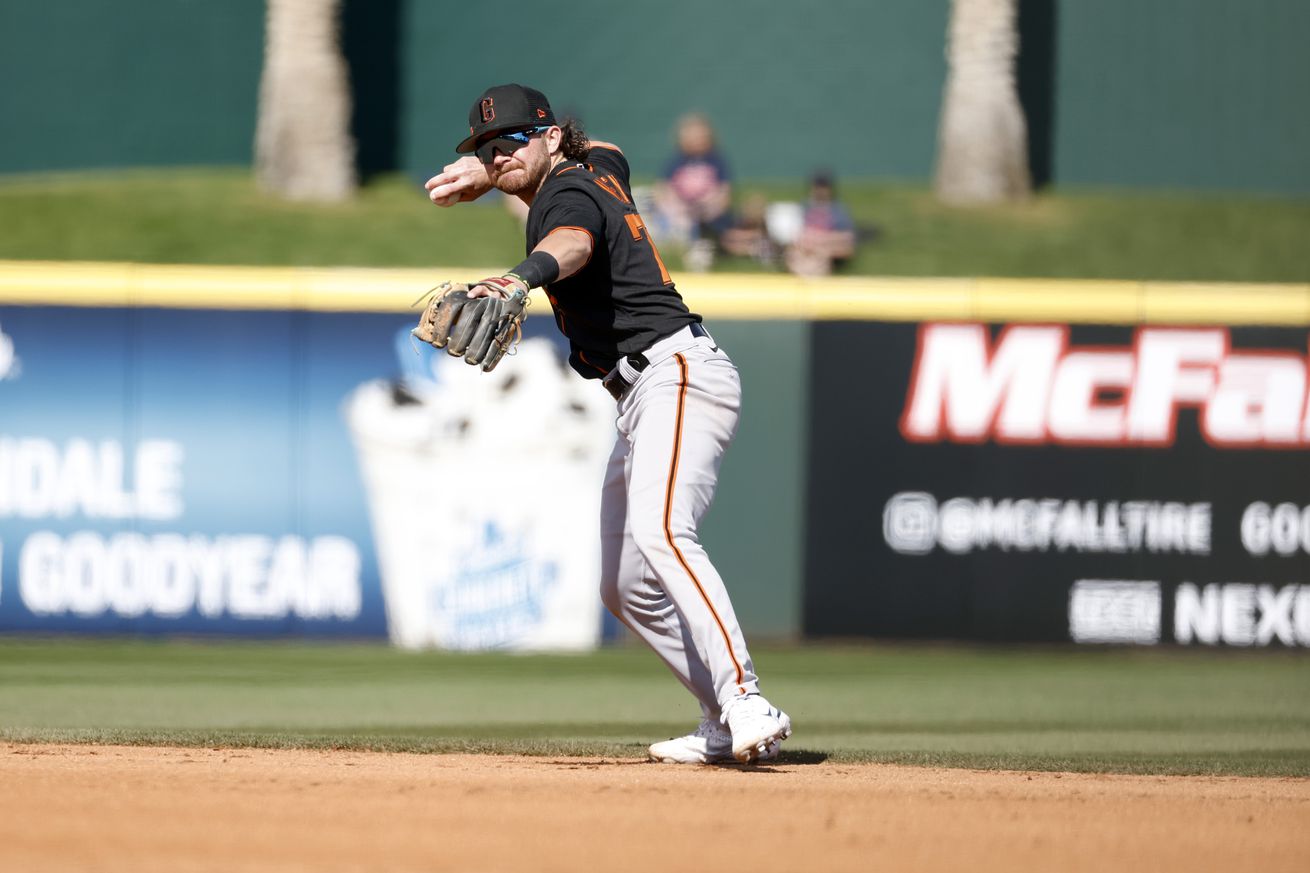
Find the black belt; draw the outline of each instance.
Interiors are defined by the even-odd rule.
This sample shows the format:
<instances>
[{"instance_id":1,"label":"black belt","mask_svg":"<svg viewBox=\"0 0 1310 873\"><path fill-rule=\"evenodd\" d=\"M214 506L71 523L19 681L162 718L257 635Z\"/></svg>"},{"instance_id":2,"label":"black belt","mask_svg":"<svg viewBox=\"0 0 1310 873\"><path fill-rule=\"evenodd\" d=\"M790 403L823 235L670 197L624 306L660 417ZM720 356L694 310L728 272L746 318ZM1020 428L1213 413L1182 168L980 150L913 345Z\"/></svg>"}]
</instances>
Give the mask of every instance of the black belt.
<instances>
[{"instance_id":1,"label":"black belt","mask_svg":"<svg viewBox=\"0 0 1310 873\"><path fill-rule=\"evenodd\" d=\"M620 368L617 364L603 380L602 384L616 401L621 400L633 383L626 381ZM649 360L643 353L636 353L625 357L632 370L638 374L645 370L650 364ZM700 338L709 336L708 331L699 322L692 322L688 326L693 337Z\"/></svg>"}]
</instances>

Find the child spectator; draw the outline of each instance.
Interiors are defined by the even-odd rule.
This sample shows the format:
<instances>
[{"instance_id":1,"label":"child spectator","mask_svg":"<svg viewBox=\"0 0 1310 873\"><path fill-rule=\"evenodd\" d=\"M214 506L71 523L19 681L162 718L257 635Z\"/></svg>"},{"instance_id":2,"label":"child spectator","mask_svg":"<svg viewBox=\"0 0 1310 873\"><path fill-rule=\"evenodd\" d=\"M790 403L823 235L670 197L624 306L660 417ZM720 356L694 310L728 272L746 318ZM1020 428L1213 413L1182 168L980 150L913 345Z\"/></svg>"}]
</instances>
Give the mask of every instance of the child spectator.
<instances>
[{"instance_id":1,"label":"child spectator","mask_svg":"<svg viewBox=\"0 0 1310 873\"><path fill-rule=\"evenodd\" d=\"M762 265L769 267L776 267L780 250L770 233L768 221L769 204L764 194L754 193L744 198L735 221L722 235L720 241L722 249L728 254L740 257L752 258Z\"/></svg>"},{"instance_id":2,"label":"child spectator","mask_svg":"<svg viewBox=\"0 0 1310 873\"><path fill-rule=\"evenodd\" d=\"M834 267L853 256L856 243L856 229L850 214L836 199L834 180L830 172L818 170L811 179L808 200L804 207L801 230L786 252L785 259L790 272L803 276L820 276L830 274Z\"/></svg>"}]
</instances>

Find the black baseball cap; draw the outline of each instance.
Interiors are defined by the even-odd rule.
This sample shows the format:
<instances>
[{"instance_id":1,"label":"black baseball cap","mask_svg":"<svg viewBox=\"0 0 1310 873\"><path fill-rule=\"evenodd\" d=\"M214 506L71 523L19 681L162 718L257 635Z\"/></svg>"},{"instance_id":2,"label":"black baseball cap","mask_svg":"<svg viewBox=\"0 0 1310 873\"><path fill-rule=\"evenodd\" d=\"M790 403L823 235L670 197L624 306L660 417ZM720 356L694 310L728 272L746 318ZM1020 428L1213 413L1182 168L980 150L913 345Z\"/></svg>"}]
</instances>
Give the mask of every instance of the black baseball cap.
<instances>
[{"instance_id":1,"label":"black baseball cap","mask_svg":"<svg viewBox=\"0 0 1310 873\"><path fill-rule=\"evenodd\" d=\"M506 84L489 88L474 102L469 113L469 123L470 135L455 148L458 153L470 153L474 151L479 140L486 138L488 134L544 126L554 126L556 122L554 114L545 95L539 91L519 84Z\"/></svg>"}]
</instances>

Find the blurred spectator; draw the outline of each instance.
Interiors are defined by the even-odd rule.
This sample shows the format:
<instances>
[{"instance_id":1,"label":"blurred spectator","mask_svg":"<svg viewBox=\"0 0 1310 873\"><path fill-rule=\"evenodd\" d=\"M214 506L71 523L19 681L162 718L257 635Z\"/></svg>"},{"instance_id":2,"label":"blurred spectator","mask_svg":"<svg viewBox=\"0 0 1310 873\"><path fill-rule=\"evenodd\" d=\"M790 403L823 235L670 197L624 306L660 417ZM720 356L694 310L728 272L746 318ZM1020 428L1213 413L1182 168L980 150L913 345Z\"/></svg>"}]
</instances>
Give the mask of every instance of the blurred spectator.
<instances>
[{"instance_id":1,"label":"blurred spectator","mask_svg":"<svg viewBox=\"0 0 1310 873\"><path fill-rule=\"evenodd\" d=\"M719 237L723 251L734 256L751 258L763 265L773 267L777 265L780 249L771 235L769 227L769 203L764 194L755 193L746 197L738 211L736 221Z\"/></svg>"},{"instance_id":2,"label":"blurred spectator","mask_svg":"<svg viewBox=\"0 0 1310 873\"><path fill-rule=\"evenodd\" d=\"M654 190L655 220L653 234L663 241L685 248L688 269L705 270L712 264L716 240L730 225L731 184L727 163L717 151L713 129L705 116L693 113L680 118L677 127L677 152L670 160Z\"/></svg>"},{"instance_id":3,"label":"blurred spectator","mask_svg":"<svg viewBox=\"0 0 1310 873\"><path fill-rule=\"evenodd\" d=\"M785 259L788 269L795 274L805 276L820 276L830 274L835 266L853 256L856 244L856 229L850 214L836 199L834 179L828 171L818 171L810 180L808 200L804 206L799 232L786 250Z\"/></svg>"}]
</instances>

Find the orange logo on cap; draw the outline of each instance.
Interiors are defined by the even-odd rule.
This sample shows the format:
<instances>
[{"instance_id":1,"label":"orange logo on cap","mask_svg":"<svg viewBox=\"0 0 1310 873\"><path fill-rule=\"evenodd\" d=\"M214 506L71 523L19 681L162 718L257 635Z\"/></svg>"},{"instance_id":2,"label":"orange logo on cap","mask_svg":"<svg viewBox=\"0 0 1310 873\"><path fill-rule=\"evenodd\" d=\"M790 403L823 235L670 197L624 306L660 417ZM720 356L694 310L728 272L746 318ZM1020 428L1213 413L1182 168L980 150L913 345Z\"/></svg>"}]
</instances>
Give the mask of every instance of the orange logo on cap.
<instances>
[{"instance_id":1,"label":"orange logo on cap","mask_svg":"<svg viewBox=\"0 0 1310 873\"><path fill-rule=\"evenodd\" d=\"M494 102L492 98L488 97L483 99L480 105L481 119L484 124L492 121L495 117Z\"/></svg>"},{"instance_id":2,"label":"orange logo on cap","mask_svg":"<svg viewBox=\"0 0 1310 873\"><path fill-rule=\"evenodd\" d=\"M537 109L536 112L538 118L544 119L546 116L546 112L542 109Z\"/></svg>"}]
</instances>

